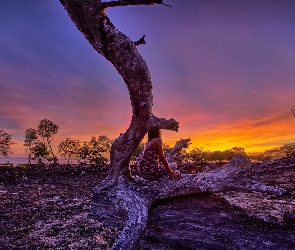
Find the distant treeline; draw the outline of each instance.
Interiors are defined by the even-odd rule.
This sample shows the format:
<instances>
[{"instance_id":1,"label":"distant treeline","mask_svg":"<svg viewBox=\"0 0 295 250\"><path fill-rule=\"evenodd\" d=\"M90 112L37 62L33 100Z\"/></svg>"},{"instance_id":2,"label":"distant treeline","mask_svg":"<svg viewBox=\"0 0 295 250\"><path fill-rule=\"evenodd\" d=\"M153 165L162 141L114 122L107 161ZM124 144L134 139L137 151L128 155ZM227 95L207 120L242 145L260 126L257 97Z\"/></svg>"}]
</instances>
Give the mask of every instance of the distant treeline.
<instances>
[{"instance_id":1,"label":"distant treeline","mask_svg":"<svg viewBox=\"0 0 295 250\"><path fill-rule=\"evenodd\" d=\"M63 157L69 164L71 159L77 159L79 163L84 163L99 166L103 166L109 164L110 151L113 140L105 135L99 135L101 136L91 138L90 141L81 141L69 138L65 138L58 146L58 150L57 154ZM222 151L214 151L204 150L203 148L183 149L175 157L180 162L214 161L227 161L231 159L233 155L240 154L247 156L249 159L258 161L269 160L279 158L286 156L295 155L295 143L291 143L271 150L267 150L261 153L246 153L244 148L240 147L235 147ZM48 119L44 119L39 122L38 129L30 128L25 131L25 137L24 144L26 152L28 152L28 161L37 160L41 164L45 160L48 162L58 163L58 160L51 146L54 135L58 133L59 126ZM7 134L4 130L0 130L0 155L7 156L11 153L10 146L14 144L11 135ZM134 163L141 152L143 148L143 144L140 144L130 159ZM164 143L164 151L167 152L172 148L166 143Z\"/></svg>"},{"instance_id":2,"label":"distant treeline","mask_svg":"<svg viewBox=\"0 0 295 250\"><path fill-rule=\"evenodd\" d=\"M256 152L246 153L244 148L240 147L235 147L222 151L219 150L215 151L204 150L203 148L194 148L188 152L183 152L183 158L188 161L203 161L201 160L210 161L227 161L231 159L233 155L240 154L247 156L251 160L255 161L259 161L270 160L280 158L286 156L295 155L295 143L287 144L281 147L275 148L271 150L267 150L263 152Z\"/></svg>"},{"instance_id":3,"label":"distant treeline","mask_svg":"<svg viewBox=\"0 0 295 250\"><path fill-rule=\"evenodd\" d=\"M246 153L244 148L240 147L235 147L222 151L218 150L214 151L205 150L202 148L183 149L176 155L176 159L180 162L187 162L210 161L229 161L234 155L241 154L247 156L250 160L255 161L259 161L270 160L280 158L286 156L295 155L295 143L287 144L281 147L275 148L271 150L267 150L263 152ZM132 159L137 157L143 149L143 143L137 149L134 154ZM165 142L163 148L165 152L169 152L172 148Z\"/></svg>"},{"instance_id":4,"label":"distant treeline","mask_svg":"<svg viewBox=\"0 0 295 250\"><path fill-rule=\"evenodd\" d=\"M110 149L113 141L105 135L101 135L97 138L93 136L90 141L85 141L81 142L77 140L69 138L65 138L58 146L58 152L56 152L70 163L71 158L78 159L78 162L81 163L92 164L98 166L102 166L107 165L109 161ZM51 121L46 119L40 121L37 129L30 128L25 131L25 136L24 145L29 155L29 163L31 159L36 160L36 158L40 164L44 159L50 162L57 163L58 160L51 147L51 143L55 134L57 134L59 127ZM42 140L38 139L41 137Z\"/></svg>"}]
</instances>

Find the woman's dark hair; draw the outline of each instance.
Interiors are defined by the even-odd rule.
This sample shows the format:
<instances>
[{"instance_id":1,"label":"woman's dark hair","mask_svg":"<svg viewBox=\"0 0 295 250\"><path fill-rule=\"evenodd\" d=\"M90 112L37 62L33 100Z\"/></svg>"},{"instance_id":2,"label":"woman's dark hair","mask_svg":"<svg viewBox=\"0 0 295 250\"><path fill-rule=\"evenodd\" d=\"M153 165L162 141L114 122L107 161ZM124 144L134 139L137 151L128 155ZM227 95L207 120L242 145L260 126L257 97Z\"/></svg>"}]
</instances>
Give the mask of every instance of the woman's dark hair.
<instances>
[{"instance_id":1,"label":"woman's dark hair","mask_svg":"<svg viewBox=\"0 0 295 250\"><path fill-rule=\"evenodd\" d=\"M160 138L161 136L161 134L160 129L151 129L153 130L149 130L148 133L148 141L149 141L154 138Z\"/></svg>"}]
</instances>

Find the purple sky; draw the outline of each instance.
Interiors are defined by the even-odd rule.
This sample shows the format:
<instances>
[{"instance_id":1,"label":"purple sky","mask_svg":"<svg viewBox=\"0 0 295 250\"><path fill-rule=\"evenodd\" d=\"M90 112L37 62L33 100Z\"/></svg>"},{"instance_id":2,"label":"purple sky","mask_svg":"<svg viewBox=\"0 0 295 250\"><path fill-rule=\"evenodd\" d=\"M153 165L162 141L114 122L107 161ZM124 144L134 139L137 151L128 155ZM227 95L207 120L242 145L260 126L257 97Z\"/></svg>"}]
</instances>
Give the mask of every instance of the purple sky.
<instances>
[{"instance_id":1,"label":"purple sky","mask_svg":"<svg viewBox=\"0 0 295 250\"><path fill-rule=\"evenodd\" d=\"M180 138L192 138L193 146L211 150L231 148L235 146L242 146L248 151L261 151L295 141L295 120L289 108L295 104L295 1L250 0L232 1L165 0L174 8L169 8L161 5L149 6L123 7L108 9L108 15L114 24L134 41L146 34L147 45L141 45L138 49L149 65L154 86L154 112L158 117L174 118L180 122L180 129L179 133L164 131L164 140L172 144ZM53 142L56 146L66 137L83 140L88 140L93 136L105 134L114 139L129 126L131 115L131 108L127 90L121 78L110 63L96 52L72 23L58 0L0 1L0 128L12 135L17 144L12 147L15 156L25 155L23 146L24 132L27 128L36 128L40 120L47 118L58 124L60 129Z\"/></svg>"}]
</instances>

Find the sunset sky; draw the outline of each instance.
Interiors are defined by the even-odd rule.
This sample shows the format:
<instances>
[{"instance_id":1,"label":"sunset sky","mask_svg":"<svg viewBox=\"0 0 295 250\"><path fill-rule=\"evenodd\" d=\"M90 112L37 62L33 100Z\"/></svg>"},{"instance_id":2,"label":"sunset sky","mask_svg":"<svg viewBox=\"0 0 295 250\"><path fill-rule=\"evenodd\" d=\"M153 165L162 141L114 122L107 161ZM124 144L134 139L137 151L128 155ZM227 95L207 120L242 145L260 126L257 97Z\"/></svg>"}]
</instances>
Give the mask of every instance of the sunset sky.
<instances>
[{"instance_id":1,"label":"sunset sky","mask_svg":"<svg viewBox=\"0 0 295 250\"><path fill-rule=\"evenodd\" d=\"M166 7L162 5L148 6L122 7L108 9L107 13L114 24L134 41L145 35L147 44L137 47L149 66L154 86L154 114L160 117L174 118L181 123L179 133L164 131L162 139L171 145L180 138L192 138L192 147L202 147L209 150L224 150L237 146L244 147L247 152L262 151L295 142L295 119L290 109L295 103L295 1L267 0L215 0L166 0L173 8ZM127 89L122 79L109 62L95 51L71 21L58 0L13 0L0 2L0 128L11 134L17 144L12 146L13 157L25 156L23 144L25 129L30 128L37 128L39 121L46 118L59 125L59 132L52 141L56 147L66 136L83 141L104 134L114 139L128 128L131 116L131 107Z\"/></svg>"}]
</instances>

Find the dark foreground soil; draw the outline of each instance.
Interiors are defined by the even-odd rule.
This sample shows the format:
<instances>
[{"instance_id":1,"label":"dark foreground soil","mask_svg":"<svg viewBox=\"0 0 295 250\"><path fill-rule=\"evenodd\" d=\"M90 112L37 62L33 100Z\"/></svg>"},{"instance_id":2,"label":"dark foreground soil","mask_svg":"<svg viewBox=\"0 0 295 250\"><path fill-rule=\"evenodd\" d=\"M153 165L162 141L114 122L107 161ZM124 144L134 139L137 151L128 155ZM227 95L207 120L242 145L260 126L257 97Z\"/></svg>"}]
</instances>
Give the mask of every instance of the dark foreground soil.
<instances>
[{"instance_id":1,"label":"dark foreground soil","mask_svg":"<svg viewBox=\"0 0 295 250\"><path fill-rule=\"evenodd\" d=\"M92 190L99 182L105 174L103 170L98 171L94 168L76 167L67 168L63 166L40 168L36 166L31 168L23 167L2 167L0 169L0 249L108 249L112 244L117 233L116 228L106 227L98 221L89 217L89 209L92 196Z\"/></svg>"},{"instance_id":2,"label":"dark foreground soil","mask_svg":"<svg viewBox=\"0 0 295 250\"><path fill-rule=\"evenodd\" d=\"M0 166L0 249L110 249L118 232L117 228L104 225L97 219L89 215L93 189L105 175L106 171L90 167L74 166L69 167L61 166L40 168L34 167L6 167ZM286 250L295 248L295 230L294 223L289 226L263 222L259 219L261 214L280 219L281 214L288 210L294 215L295 201L295 168L283 170L279 174L280 178L270 177L265 181L288 189L292 196L284 198L268 197L264 195L252 193L205 195L190 195L162 201L155 205L151 211L146 232L138 244L138 249L162 250L195 249L278 249Z\"/></svg>"}]
</instances>

